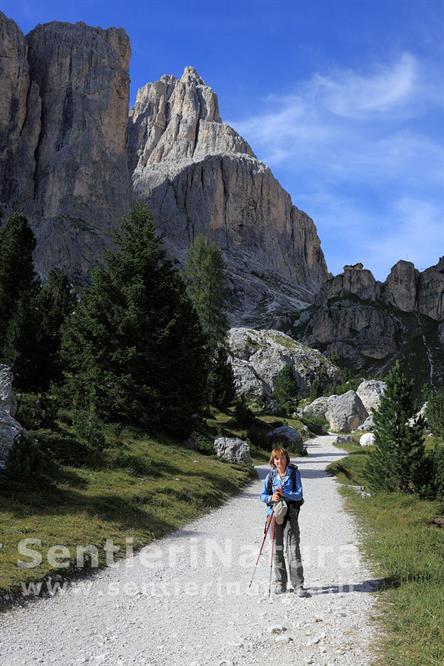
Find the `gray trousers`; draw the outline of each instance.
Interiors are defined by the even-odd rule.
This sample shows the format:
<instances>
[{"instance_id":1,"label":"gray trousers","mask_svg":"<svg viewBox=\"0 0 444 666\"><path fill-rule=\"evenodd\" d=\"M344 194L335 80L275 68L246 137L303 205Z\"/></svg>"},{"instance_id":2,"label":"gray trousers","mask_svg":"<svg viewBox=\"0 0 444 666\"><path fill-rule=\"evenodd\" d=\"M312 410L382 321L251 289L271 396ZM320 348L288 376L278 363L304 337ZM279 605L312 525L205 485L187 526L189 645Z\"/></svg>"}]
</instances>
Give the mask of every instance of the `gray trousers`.
<instances>
[{"instance_id":1,"label":"gray trousers","mask_svg":"<svg viewBox=\"0 0 444 666\"><path fill-rule=\"evenodd\" d=\"M289 571L289 576L292 586L295 588L303 586L304 582L304 576L300 550L300 533L298 521L299 507L289 504L283 525L275 525L275 550L273 563L275 574L275 584L283 587L287 586L288 578L285 560L287 560Z\"/></svg>"}]
</instances>

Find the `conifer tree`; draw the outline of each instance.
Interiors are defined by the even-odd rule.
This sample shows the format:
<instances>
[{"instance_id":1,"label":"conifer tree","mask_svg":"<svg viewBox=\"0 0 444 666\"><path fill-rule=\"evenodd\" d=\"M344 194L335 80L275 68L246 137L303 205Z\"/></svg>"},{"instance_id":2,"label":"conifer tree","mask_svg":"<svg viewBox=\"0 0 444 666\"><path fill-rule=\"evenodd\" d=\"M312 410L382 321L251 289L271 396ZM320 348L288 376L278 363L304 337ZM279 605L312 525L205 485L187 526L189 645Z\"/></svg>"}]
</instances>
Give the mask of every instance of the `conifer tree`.
<instances>
[{"instance_id":1,"label":"conifer tree","mask_svg":"<svg viewBox=\"0 0 444 666\"><path fill-rule=\"evenodd\" d=\"M74 399L77 407L91 410L88 396L95 395L94 409L98 417L104 420L138 424L152 430L163 430L179 437L186 437L191 432L193 414L198 413L202 406L206 389L207 361L205 342L198 319L185 292L185 286L156 237L150 216L145 206L138 204L124 221L121 231L113 233L117 251L106 253L106 264L93 272L91 285L84 293L74 313L67 322L63 342L64 358L72 371L67 377L67 387Z\"/></svg>"},{"instance_id":2,"label":"conifer tree","mask_svg":"<svg viewBox=\"0 0 444 666\"><path fill-rule=\"evenodd\" d=\"M208 391L207 396L209 403L221 409L225 409L235 401L236 394L233 370L228 358L228 353L226 348L228 327L228 320L225 309L225 297L226 291L224 275L224 264L222 255L215 242L208 240L204 235L200 234L196 238L187 255L184 267L184 277L187 287L187 293L199 318L203 330L206 336L210 360L210 369L208 379Z\"/></svg>"},{"instance_id":3,"label":"conifer tree","mask_svg":"<svg viewBox=\"0 0 444 666\"><path fill-rule=\"evenodd\" d=\"M426 419L431 430L434 434L444 439L444 388L442 388L436 392L432 392L428 395L426 413Z\"/></svg>"},{"instance_id":4,"label":"conifer tree","mask_svg":"<svg viewBox=\"0 0 444 666\"><path fill-rule=\"evenodd\" d=\"M272 397L278 404L281 410L286 413L293 411L296 407L297 402L298 388L292 368L289 366L284 366L280 371L274 380Z\"/></svg>"},{"instance_id":5,"label":"conifer tree","mask_svg":"<svg viewBox=\"0 0 444 666\"><path fill-rule=\"evenodd\" d=\"M200 234L196 238L187 255L184 267L184 276L189 297L197 313L204 332L207 337L210 348L215 350L218 345L225 345L228 328L228 321L225 310L225 284L223 271L224 263L220 250L213 241L208 241L204 235Z\"/></svg>"},{"instance_id":6,"label":"conifer tree","mask_svg":"<svg viewBox=\"0 0 444 666\"><path fill-rule=\"evenodd\" d=\"M40 391L47 391L51 382L60 383L63 378L63 367L60 354L61 349L62 331L65 320L75 309L77 301L74 291L66 275L60 271L54 269L49 272L47 279L40 290L36 300L39 321L38 338L38 345L41 352L38 359L38 382Z\"/></svg>"},{"instance_id":7,"label":"conifer tree","mask_svg":"<svg viewBox=\"0 0 444 666\"><path fill-rule=\"evenodd\" d=\"M37 333L39 326L39 320L36 305L36 298L40 287L40 283L34 271L32 254L36 244L35 237L24 215L16 212L12 214L4 227L0 232L0 346L1 360L14 368L15 386L25 390L34 390L36 378L35 367L38 354Z\"/></svg>"},{"instance_id":8,"label":"conifer tree","mask_svg":"<svg viewBox=\"0 0 444 666\"><path fill-rule=\"evenodd\" d=\"M236 398L235 382L233 369L231 363L228 361L227 350L220 344L212 356L210 363L210 368L208 376L208 399L211 404L221 410L226 410L229 406L233 404Z\"/></svg>"},{"instance_id":9,"label":"conifer tree","mask_svg":"<svg viewBox=\"0 0 444 666\"><path fill-rule=\"evenodd\" d=\"M374 414L374 432L376 440L374 449L369 455L365 471L369 486L374 491L392 491L413 492L418 491L423 482L422 475L425 468L424 435L424 421L422 417L412 421L415 411L412 396L412 382L408 380L397 362L386 378L387 387L381 399L379 408Z\"/></svg>"}]
</instances>

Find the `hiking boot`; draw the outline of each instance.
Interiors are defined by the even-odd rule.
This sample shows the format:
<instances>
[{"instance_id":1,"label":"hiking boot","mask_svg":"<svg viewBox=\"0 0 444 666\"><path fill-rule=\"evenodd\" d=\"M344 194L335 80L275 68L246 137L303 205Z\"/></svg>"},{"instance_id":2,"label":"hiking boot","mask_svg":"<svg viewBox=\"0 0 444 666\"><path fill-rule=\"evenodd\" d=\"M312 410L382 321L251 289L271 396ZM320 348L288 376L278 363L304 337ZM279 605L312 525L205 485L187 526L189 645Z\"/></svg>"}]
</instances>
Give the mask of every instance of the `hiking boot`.
<instances>
[{"instance_id":1,"label":"hiking boot","mask_svg":"<svg viewBox=\"0 0 444 666\"><path fill-rule=\"evenodd\" d=\"M277 595L285 593L287 588L285 584L276 584L274 590L275 595Z\"/></svg>"},{"instance_id":2,"label":"hiking boot","mask_svg":"<svg viewBox=\"0 0 444 666\"><path fill-rule=\"evenodd\" d=\"M298 598L309 598L312 596L311 595L306 589L301 586L294 589L294 592Z\"/></svg>"}]
</instances>

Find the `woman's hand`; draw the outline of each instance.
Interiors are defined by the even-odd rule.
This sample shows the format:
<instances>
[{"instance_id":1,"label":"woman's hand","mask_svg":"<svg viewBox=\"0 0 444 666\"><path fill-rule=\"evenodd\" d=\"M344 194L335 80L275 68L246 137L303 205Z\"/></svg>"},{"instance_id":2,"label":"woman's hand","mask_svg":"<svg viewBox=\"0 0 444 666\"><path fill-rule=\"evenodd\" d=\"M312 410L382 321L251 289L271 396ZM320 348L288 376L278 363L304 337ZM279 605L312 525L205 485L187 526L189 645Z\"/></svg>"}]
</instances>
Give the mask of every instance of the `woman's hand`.
<instances>
[{"instance_id":1,"label":"woman's hand","mask_svg":"<svg viewBox=\"0 0 444 666\"><path fill-rule=\"evenodd\" d=\"M275 502L279 501L281 499L282 495L282 488L280 487L278 487L272 496L272 501Z\"/></svg>"}]
</instances>

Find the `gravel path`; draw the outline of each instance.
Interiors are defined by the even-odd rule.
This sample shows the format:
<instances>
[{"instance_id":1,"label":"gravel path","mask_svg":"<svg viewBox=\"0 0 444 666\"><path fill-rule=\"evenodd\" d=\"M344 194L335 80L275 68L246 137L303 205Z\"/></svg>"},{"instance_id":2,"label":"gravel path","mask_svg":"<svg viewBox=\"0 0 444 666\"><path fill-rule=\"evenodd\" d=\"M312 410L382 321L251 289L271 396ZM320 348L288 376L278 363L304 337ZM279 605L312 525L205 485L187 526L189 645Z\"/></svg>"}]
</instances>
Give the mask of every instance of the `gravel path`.
<instances>
[{"instance_id":1,"label":"gravel path","mask_svg":"<svg viewBox=\"0 0 444 666\"><path fill-rule=\"evenodd\" d=\"M144 548L135 557L120 561L90 579L73 584L64 592L3 614L0 618L0 663L7 666L36 664L89 664L158 666L175 665L187 666L253 664L268 666L272 663L358 666L371 663L366 651L375 631L370 619L374 605L374 583L357 550L357 533L352 517L346 513L334 479L325 474L325 466L342 455L332 444L334 437L325 436L310 440L308 457L299 460L303 481L305 502L300 517L306 584L312 595L310 599L299 599L290 593L268 598L269 563L268 548L258 567L252 587L248 585L262 539L265 509L258 499L262 481L256 481L229 503L169 536ZM267 468L258 468L262 479Z\"/></svg>"}]
</instances>

